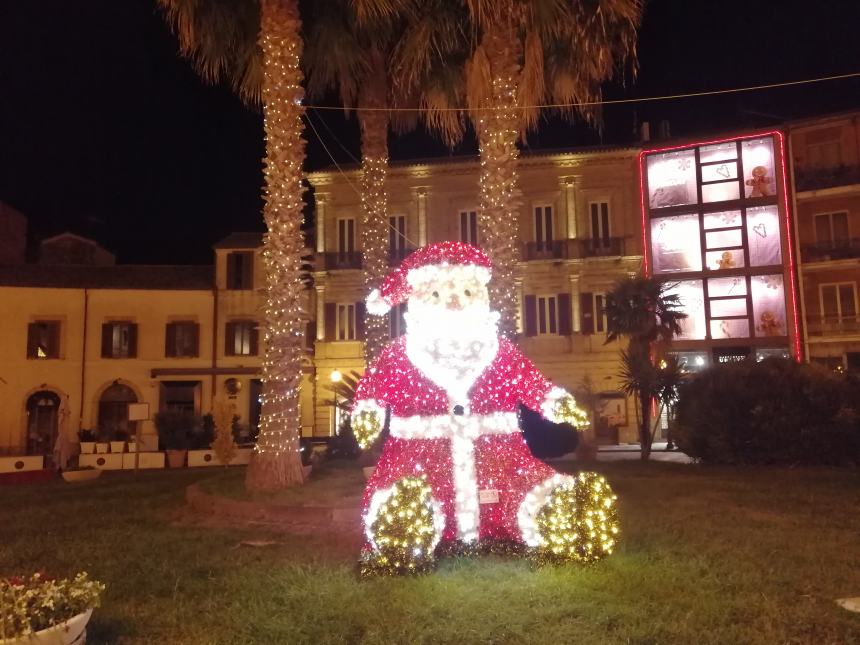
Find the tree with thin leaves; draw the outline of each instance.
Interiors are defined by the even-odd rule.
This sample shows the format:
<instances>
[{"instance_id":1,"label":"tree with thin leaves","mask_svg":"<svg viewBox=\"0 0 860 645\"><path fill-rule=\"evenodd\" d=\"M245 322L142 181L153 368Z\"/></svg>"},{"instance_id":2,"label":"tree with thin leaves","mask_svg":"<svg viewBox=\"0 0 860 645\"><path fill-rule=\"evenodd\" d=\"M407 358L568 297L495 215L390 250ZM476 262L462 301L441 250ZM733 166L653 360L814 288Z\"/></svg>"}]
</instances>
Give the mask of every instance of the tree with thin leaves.
<instances>
[{"instance_id":1,"label":"tree with thin leaves","mask_svg":"<svg viewBox=\"0 0 860 645\"><path fill-rule=\"evenodd\" d=\"M620 375L625 393L635 397L637 402L638 432L643 460L649 459L654 433L651 420L652 405L655 401L665 408L674 400L681 377L681 372L675 359L665 353L666 345L682 331L680 322L687 316L681 309L681 303L677 294L669 293L672 286L653 277L636 276L619 281L610 293L606 294L604 309L607 326L606 344L628 338L628 347L621 352L622 371Z\"/></svg>"}]
</instances>

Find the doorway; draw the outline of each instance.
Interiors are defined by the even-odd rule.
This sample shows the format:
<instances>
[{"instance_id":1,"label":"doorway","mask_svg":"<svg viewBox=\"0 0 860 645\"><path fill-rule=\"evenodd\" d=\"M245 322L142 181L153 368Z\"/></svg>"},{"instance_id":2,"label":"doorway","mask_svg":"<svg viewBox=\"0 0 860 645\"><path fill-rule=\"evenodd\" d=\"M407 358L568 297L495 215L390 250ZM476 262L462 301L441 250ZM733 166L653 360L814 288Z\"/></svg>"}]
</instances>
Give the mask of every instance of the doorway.
<instances>
[{"instance_id":1,"label":"doorway","mask_svg":"<svg viewBox=\"0 0 860 645\"><path fill-rule=\"evenodd\" d=\"M118 440L125 440L134 435L136 422L129 422L128 417L128 404L137 402L137 397L131 388L121 383L114 383L103 392L99 401L98 423L99 439L103 441Z\"/></svg>"},{"instance_id":2,"label":"doorway","mask_svg":"<svg viewBox=\"0 0 860 645\"><path fill-rule=\"evenodd\" d=\"M51 455L58 435L59 423L60 396L52 391L39 391L29 397L26 404L27 420L26 455Z\"/></svg>"}]
</instances>

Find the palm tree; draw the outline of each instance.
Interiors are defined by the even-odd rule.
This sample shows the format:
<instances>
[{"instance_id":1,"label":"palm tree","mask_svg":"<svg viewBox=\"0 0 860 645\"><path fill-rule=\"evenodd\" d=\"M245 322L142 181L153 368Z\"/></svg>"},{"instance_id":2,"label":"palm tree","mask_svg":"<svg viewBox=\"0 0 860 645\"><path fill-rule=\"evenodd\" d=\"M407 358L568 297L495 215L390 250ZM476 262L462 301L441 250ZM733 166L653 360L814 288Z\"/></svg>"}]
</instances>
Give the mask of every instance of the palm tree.
<instances>
[{"instance_id":1,"label":"palm tree","mask_svg":"<svg viewBox=\"0 0 860 645\"><path fill-rule=\"evenodd\" d=\"M518 140L528 128L536 125L542 103L564 104L579 103L578 107L561 110L567 117L576 113L596 123L598 112L591 104L601 98L601 84L609 79L627 62L636 63L636 32L642 13L642 0L594 0L590 3L571 0L426 0L412 18L413 28L407 29L395 60L401 82L417 91L425 122L449 143L456 142L463 131L463 121L456 108L465 108L477 132L481 165L479 215L482 244L493 260L494 272L490 287L491 301L501 313L502 330L511 336L517 327L517 303L514 275L519 256L518 235L519 192L517 176Z\"/></svg>"},{"instance_id":2,"label":"palm tree","mask_svg":"<svg viewBox=\"0 0 860 645\"><path fill-rule=\"evenodd\" d=\"M389 102L390 92L388 59L395 45L398 27L404 13L411 9L412 0L353 0L347 7L342 0L316 0L307 39L308 44L304 64L308 79L309 96L322 97L330 89L337 89L345 110L356 109L361 133L362 176L361 185L361 227L364 281L366 293L378 287L388 268L389 237L388 198L386 187L388 164L388 133L390 122ZM388 340L388 325L385 318L365 312L364 356L366 364L370 365Z\"/></svg>"},{"instance_id":3,"label":"palm tree","mask_svg":"<svg viewBox=\"0 0 860 645\"><path fill-rule=\"evenodd\" d=\"M623 386L627 394L637 397L640 447L642 460L648 460L654 433L650 423L652 401L657 401L664 407L673 403L682 374L674 358L665 355L666 346L681 330L680 321L687 316L682 312L679 296L668 292L672 286L653 277L636 276L622 280L606 295L604 311L607 323L607 344L625 337L629 340L627 349L621 352Z\"/></svg>"},{"instance_id":4,"label":"palm tree","mask_svg":"<svg viewBox=\"0 0 860 645\"><path fill-rule=\"evenodd\" d=\"M303 94L300 61L303 48L298 0L223 1L159 0L180 40L180 50L194 62L196 68L210 81L229 80L243 98L262 99L266 145L264 164L264 218L268 229L263 242L263 257L266 268L262 410L256 452L246 474L246 489L257 491L278 489L303 482L299 445L301 431L298 407L304 325L307 315L303 308L302 253L304 242L301 230L303 203L302 168L306 141L302 138Z\"/></svg>"}]
</instances>

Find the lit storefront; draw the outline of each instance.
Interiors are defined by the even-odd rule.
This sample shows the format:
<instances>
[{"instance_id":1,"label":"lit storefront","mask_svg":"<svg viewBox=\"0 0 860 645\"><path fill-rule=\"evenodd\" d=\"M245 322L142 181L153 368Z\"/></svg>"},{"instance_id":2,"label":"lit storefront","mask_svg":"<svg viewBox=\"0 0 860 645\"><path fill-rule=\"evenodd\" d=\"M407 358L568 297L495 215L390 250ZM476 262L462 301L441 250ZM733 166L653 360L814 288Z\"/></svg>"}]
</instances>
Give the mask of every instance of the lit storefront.
<instances>
[{"instance_id":1,"label":"lit storefront","mask_svg":"<svg viewBox=\"0 0 860 645\"><path fill-rule=\"evenodd\" d=\"M704 367L712 362L729 362L753 358L760 360L768 356L800 356L794 266L786 192L783 135L776 131L747 136L643 151L639 159L645 271L666 281L680 298L688 317L682 323L682 332L672 344L680 360L691 369Z\"/></svg>"}]
</instances>

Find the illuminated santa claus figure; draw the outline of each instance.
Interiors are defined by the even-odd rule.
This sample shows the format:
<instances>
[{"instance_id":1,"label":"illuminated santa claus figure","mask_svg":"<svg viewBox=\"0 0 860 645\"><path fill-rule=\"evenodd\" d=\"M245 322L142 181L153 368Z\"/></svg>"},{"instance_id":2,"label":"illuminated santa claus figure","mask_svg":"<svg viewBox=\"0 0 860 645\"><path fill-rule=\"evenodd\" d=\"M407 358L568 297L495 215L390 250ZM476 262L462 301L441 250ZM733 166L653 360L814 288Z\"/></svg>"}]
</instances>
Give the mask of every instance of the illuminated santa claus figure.
<instances>
[{"instance_id":1,"label":"illuminated santa claus figure","mask_svg":"<svg viewBox=\"0 0 860 645\"><path fill-rule=\"evenodd\" d=\"M536 547L546 540L537 517L556 489L576 479L559 474L531 454L521 434L517 410L521 403L553 421L584 425L588 418L567 392L549 382L514 344L497 333L498 313L490 310L487 287L491 274L490 260L481 250L460 242L445 242L424 247L410 255L367 299L369 312L380 315L407 301L406 334L391 342L367 371L357 389L352 418L354 433L364 448L375 440L383 428L387 408L390 412L390 432L375 471L368 482L364 499L364 524L368 550L378 552L392 541L404 548L414 540L416 555L434 547L441 541L512 540ZM422 499L424 529L401 530L400 537L382 536L383 529L418 517Z\"/></svg>"}]
</instances>

